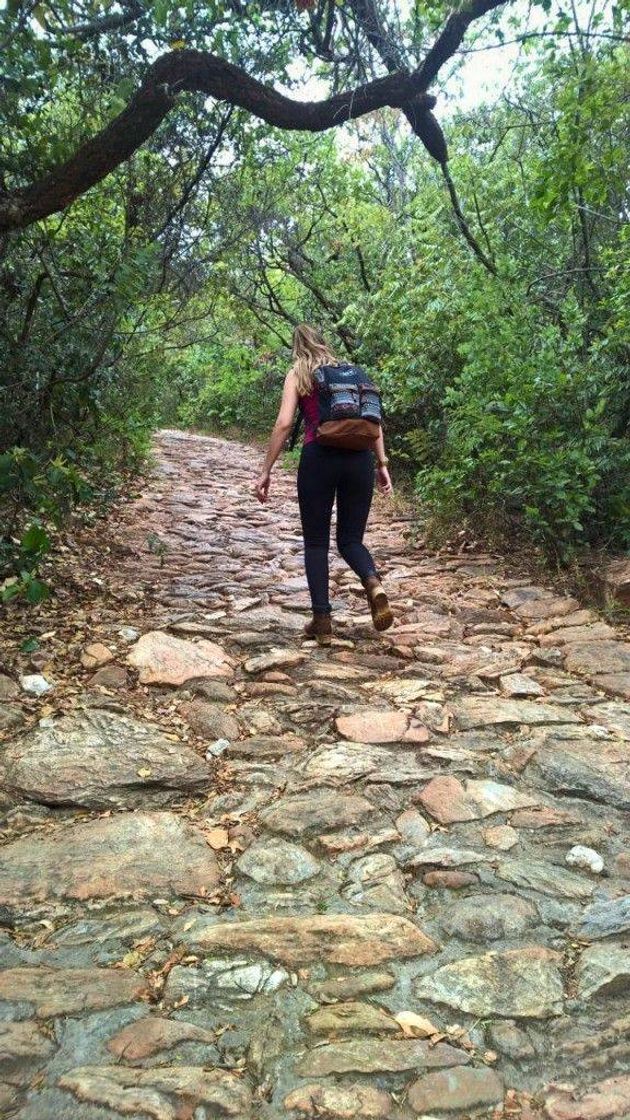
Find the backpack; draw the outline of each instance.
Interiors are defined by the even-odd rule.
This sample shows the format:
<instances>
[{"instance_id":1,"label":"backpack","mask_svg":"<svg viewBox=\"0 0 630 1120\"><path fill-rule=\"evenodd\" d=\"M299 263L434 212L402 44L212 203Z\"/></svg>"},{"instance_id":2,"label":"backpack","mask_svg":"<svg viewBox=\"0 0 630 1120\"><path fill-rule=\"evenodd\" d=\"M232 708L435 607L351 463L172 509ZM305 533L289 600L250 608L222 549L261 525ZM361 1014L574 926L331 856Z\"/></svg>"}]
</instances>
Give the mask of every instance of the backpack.
<instances>
[{"instance_id":1,"label":"backpack","mask_svg":"<svg viewBox=\"0 0 630 1120\"><path fill-rule=\"evenodd\" d=\"M361 367L347 363L319 366L314 372L314 381L318 390L319 408L319 421L316 433L316 441L325 446L354 450L374 449L382 427L382 412L380 392ZM302 418L301 409L293 432L290 447L294 447Z\"/></svg>"}]
</instances>

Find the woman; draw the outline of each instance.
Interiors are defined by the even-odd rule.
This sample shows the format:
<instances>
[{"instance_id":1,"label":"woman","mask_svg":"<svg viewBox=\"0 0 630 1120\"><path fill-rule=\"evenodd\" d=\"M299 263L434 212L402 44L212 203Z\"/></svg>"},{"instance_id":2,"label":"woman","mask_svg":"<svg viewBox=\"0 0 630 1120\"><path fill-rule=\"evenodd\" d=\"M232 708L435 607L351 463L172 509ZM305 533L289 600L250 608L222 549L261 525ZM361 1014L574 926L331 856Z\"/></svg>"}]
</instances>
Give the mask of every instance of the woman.
<instances>
[{"instance_id":1,"label":"woman","mask_svg":"<svg viewBox=\"0 0 630 1120\"><path fill-rule=\"evenodd\" d=\"M283 448L298 405L304 417L305 430L297 481L299 506L303 533L306 575L312 604L313 618L304 630L307 637L316 639L321 644L330 644L332 635L328 559L331 518L335 496L337 500L337 547L342 557L359 577L364 585L376 630L385 630L393 623L393 616L370 553L362 542L372 500L374 481L374 452L367 450L349 450L329 447L316 442L316 432L319 416L318 391L313 375L319 366L340 364L319 331L306 325L295 327L293 338L293 365L286 377L280 409L273 430L261 474L255 488L256 497L264 504L268 498L271 469ZM381 491L386 495L392 491L382 431L375 446L377 482Z\"/></svg>"}]
</instances>

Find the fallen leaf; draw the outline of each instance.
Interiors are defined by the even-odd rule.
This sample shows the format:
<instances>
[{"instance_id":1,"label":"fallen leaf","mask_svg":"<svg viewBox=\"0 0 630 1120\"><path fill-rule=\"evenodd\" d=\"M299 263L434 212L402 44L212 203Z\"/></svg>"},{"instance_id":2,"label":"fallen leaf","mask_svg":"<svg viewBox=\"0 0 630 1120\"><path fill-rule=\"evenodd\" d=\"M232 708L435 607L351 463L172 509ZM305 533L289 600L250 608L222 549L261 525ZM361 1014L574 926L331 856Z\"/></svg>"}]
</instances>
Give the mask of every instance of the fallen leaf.
<instances>
[{"instance_id":1,"label":"fallen leaf","mask_svg":"<svg viewBox=\"0 0 630 1120\"><path fill-rule=\"evenodd\" d=\"M151 776L152 772L151 768L142 768L137 771L137 775L142 778L147 778Z\"/></svg>"},{"instance_id":2,"label":"fallen leaf","mask_svg":"<svg viewBox=\"0 0 630 1120\"><path fill-rule=\"evenodd\" d=\"M229 837L227 829L217 827L212 829L205 833L206 841L213 850L220 850L229 847Z\"/></svg>"},{"instance_id":3,"label":"fallen leaf","mask_svg":"<svg viewBox=\"0 0 630 1120\"><path fill-rule=\"evenodd\" d=\"M402 1011L395 1014L394 1018L401 1028L405 1037L427 1038L437 1034L439 1030L431 1021L410 1011Z\"/></svg>"}]
</instances>

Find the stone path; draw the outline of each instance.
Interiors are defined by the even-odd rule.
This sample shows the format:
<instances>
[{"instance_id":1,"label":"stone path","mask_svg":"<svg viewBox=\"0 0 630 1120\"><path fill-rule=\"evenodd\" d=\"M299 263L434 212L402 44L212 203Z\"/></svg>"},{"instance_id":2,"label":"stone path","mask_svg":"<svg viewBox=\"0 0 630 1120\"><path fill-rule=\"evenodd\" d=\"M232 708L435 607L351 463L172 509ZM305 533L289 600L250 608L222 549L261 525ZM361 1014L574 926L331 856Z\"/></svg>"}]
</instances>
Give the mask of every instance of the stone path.
<instances>
[{"instance_id":1,"label":"stone path","mask_svg":"<svg viewBox=\"0 0 630 1120\"><path fill-rule=\"evenodd\" d=\"M392 594L397 626L381 637L371 631L357 579L336 562L333 571L337 640L323 650L300 638L307 607L292 478L277 472L269 509L257 507L250 495L259 453L235 443L166 431L159 436L157 480L112 523L116 546L103 533L103 573L88 577L107 585L99 610L84 611L63 658L8 659L0 685L3 846L0 856L0 1112L26 1120L164 1120L465 1117L566 1120L630 1117L630 857L628 853L630 645L579 602L505 576L496 558L432 555L409 537L410 523L377 502L369 537ZM16 681L39 671L54 688L34 699ZM39 646L53 645L58 617L42 611Z\"/></svg>"}]
</instances>

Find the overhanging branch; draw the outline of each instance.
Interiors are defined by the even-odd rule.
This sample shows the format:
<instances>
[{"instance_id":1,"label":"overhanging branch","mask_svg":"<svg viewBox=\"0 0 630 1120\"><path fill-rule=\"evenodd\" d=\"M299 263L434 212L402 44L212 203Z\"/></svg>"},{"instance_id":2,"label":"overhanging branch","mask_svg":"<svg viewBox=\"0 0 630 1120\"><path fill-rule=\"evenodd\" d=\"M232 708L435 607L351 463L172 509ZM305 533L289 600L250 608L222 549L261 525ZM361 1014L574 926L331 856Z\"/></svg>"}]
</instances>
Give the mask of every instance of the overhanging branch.
<instances>
[{"instance_id":1,"label":"overhanging branch","mask_svg":"<svg viewBox=\"0 0 630 1120\"><path fill-rule=\"evenodd\" d=\"M436 99L426 92L441 67L459 46L469 23L507 0L472 0L452 15L422 64L413 72L398 71L322 101L301 102L288 97L250 76L246 71L213 54L195 50L171 51L160 58L150 67L142 84L126 108L106 128L84 143L71 158L36 183L12 192L0 192L0 232L23 227L65 208L130 157L150 137L175 104L179 92L199 92L241 108L280 129L322 132L386 106L414 112L415 130L436 159L443 164L448 156L440 129L430 112Z\"/></svg>"}]
</instances>

